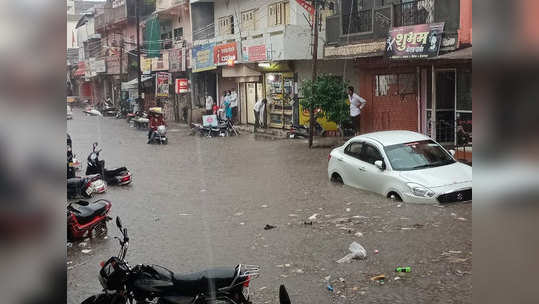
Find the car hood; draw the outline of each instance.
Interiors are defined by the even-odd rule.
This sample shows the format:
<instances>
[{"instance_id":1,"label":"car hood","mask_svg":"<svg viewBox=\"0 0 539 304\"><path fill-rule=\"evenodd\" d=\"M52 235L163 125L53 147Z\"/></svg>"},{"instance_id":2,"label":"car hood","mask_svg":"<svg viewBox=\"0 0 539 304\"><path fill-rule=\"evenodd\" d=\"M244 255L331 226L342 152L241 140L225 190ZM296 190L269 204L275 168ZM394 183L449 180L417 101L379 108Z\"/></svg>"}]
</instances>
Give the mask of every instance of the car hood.
<instances>
[{"instance_id":1,"label":"car hood","mask_svg":"<svg viewBox=\"0 0 539 304\"><path fill-rule=\"evenodd\" d=\"M462 183L471 182L472 180L472 167L462 163L456 162L457 163L438 167L421 169L410 171L401 171L400 176L407 181L417 183L427 187L432 188Z\"/></svg>"}]
</instances>

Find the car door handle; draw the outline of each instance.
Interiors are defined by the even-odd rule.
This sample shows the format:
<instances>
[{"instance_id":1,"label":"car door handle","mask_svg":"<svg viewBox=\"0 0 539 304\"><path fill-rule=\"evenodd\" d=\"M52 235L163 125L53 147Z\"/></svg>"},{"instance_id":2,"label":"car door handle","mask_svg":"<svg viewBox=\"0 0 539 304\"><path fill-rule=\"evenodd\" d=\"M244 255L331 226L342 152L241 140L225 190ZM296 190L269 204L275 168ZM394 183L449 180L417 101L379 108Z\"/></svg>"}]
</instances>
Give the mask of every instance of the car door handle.
<instances>
[{"instance_id":1,"label":"car door handle","mask_svg":"<svg viewBox=\"0 0 539 304\"><path fill-rule=\"evenodd\" d=\"M366 167L359 167L358 169L361 171L366 171L365 168Z\"/></svg>"},{"instance_id":2,"label":"car door handle","mask_svg":"<svg viewBox=\"0 0 539 304\"><path fill-rule=\"evenodd\" d=\"M342 162L344 160L341 158L336 158L337 160Z\"/></svg>"}]
</instances>

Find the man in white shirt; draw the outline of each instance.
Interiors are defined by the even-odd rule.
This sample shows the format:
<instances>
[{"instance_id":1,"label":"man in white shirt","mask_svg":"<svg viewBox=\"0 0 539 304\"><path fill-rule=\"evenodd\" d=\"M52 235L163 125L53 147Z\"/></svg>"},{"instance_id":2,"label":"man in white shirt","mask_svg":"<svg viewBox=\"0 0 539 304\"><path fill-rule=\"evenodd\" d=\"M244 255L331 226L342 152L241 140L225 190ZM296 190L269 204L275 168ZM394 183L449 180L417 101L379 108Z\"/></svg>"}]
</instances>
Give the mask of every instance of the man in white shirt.
<instances>
[{"instance_id":1,"label":"man in white shirt","mask_svg":"<svg viewBox=\"0 0 539 304\"><path fill-rule=\"evenodd\" d=\"M213 106L214 102L212 96L206 96L205 105L206 115L212 115L213 113Z\"/></svg>"},{"instance_id":2,"label":"man in white shirt","mask_svg":"<svg viewBox=\"0 0 539 304\"><path fill-rule=\"evenodd\" d=\"M365 106L366 102L367 101L363 98L354 93L354 87L350 86L348 88L348 92L350 104L350 115L356 132L355 135L359 135L360 129L360 119L361 109Z\"/></svg>"},{"instance_id":3,"label":"man in white shirt","mask_svg":"<svg viewBox=\"0 0 539 304\"><path fill-rule=\"evenodd\" d=\"M237 120L238 108L238 97L236 92L234 88L232 88L230 95L230 102L231 102L230 106L232 110L232 118L233 122L236 122Z\"/></svg>"},{"instance_id":4,"label":"man in white shirt","mask_svg":"<svg viewBox=\"0 0 539 304\"><path fill-rule=\"evenodd\" d=\"M260 126L260 121L263 116L265 105L267 101L265 98L256 102L254 106L255 125L254 127L256 132L256 128Z\"/></svg>"}]
</instances>

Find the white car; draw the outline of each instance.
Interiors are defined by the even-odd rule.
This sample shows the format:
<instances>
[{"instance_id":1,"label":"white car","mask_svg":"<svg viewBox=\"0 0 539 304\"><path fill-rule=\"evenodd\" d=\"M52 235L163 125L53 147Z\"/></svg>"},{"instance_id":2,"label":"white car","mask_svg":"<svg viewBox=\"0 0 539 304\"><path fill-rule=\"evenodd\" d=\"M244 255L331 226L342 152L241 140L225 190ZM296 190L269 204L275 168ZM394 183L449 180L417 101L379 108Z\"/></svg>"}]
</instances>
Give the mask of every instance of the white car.
<instances>
[{"instance_id":1,"label":"white car","mask_svg":"<svg viewBox=\"0 0 539 304\"><path fill-rule=\"evenodd\" d=\"M384 131L365 134L352 138L343 145L331 151L328 163L328 176L331 181L338 182L406 202L421 203L445 203L467 201L472 200L472 167L456 161L453 157L454 151L449 152L429 137L419 133L408 131Z\"/></svg>"}]
</instances>

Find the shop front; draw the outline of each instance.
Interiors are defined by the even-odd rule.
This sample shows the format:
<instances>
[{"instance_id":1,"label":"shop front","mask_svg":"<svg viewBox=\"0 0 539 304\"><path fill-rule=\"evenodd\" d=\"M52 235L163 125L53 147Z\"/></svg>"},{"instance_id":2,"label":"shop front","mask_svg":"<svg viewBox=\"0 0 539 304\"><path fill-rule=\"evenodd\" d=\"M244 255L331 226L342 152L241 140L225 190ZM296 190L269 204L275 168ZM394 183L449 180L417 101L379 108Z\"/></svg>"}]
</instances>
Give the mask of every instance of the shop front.
<instances>
[{"instance_id":1,"label":"shop front","mask_svg":"<svg viewBox=\"0 0 539 304\"><path fill-rule=\"evenodd\" d=\"M214 51L215 43L207 43L209 44L195 45L192 49L192 64L191 62L192 70L192 87L194 99L194 105L204 108L205 104L205 96L212 96L214 101L218 101L217 82L217 71L216 73L217 66L214 61Z\"/></svg>"},{"instance_id":2,"label":"shop front","mask_svg":"<svg viewBox=\"0 0 539 304\"><path fill-rule=\"evenodd\" d=\"M243 64L239 65L222 67L221 72L222 77L219 81L220 92L227 89L235 88L238 94L238 116L240 124L254 124L255 120L253 111L255 103L260 99L264 98L262 78L262 73L254 68L253 65Z\"/></svg>"},{"instance_id":3,"label":"shop front","mask_svg":"<svg viewBox=\"0 0 539 304\"><path fill-rule=\"evenodd\" d=\"M264 72L265 86L265 94L267 101L267 126L275 128L289 128L292 126L293 110L294 103L293 99L295 91L294 72Z\"/></svg>"}]
</instances>

